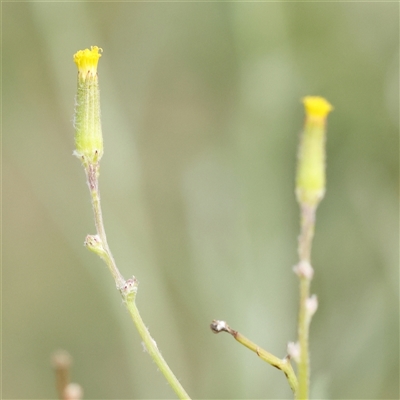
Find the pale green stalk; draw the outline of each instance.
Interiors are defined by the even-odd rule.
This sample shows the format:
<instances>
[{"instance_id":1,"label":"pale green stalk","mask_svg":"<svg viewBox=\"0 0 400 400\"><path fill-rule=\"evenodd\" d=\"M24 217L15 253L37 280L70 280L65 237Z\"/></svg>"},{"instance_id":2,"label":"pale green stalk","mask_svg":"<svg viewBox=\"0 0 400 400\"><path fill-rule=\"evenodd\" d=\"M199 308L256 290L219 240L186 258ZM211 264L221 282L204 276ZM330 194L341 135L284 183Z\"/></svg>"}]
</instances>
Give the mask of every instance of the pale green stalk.
<instances>
[{"instance_id":1,"label":"pale green stalk","mask_svg":"<svg viewBox=\"0 0 400 400\"><path fill-rule=\"evenodd\" d=\"M148 352L172 388L180 399L191 399L169 367L158 348L155 341L151 336L141 317L135 301L138 283L135 278L125 281L118 269L108 245L103 222L98 183L98 166L87 171L88 179L88 184L92 198L95 223L97 230L97 234L101 241L102 246L98 246L104 251L99 250L94 246L89 245L87 240L88 247L104 259L114 278L117 287L120 291L121 295L135 325L145 345ZM88 237L93 240L93 236Z\"/></svg>"},{"instance_id":2,"label":"pale green stalk","mask_svg":"<svg viewBox=\"0 0 400 400\"><path fill-rule=\"evenodd\" d=\"M103 221L100 200L100 195L98 186L99 164L89 164L85 169L89 190L91 195L93 212L94 214L94 219L98 237L101 242L101 246L98 246L98 251L95 251L94 246L90 246L88 240L91 236L88 237L86 243L88 247L99 255L106 263L114 279L118 289L122 287L125 281L123 277L120 273L116 265L115 261L108 245L105 231Z\"/></svg>"},{"instance_id":3,"label":"pale green stalk","mask_svg":"<svg viewBox=\"0 0 400 400\"><path fill-rule=\"evenodd\" d=\"M325 168L326 117L333 108L323 97L309 96L303 99L306 115L304 130L301 136L299 149L296 182L296 193L301 212L300 221L301 226L298 246L299 262L295 269L300 281L300 294L298 324L298 343L291 348L296 348L294 357L298 365L298 374L299 384L296 396L297 400L307 400L309 396L310 374L309 335L311 319L317 308L317 299L315 295L310 296L310 287L314 272L311 263L311 250L314 233L317 206L324 196L326 183Z\"/></svg>"},{"instance_id":4,"label":"pale green stalk","mask_svg":"<svg viewBox=\"0 0 400 400\"><path fill-rule=\"evenodd\" d=\"M135 302L135 292L132 296L124 295L124 291L121 291L125 301L126 306L139 333L148 352L158 367L165 377L172 388L180 399L191 399L175 376L162 356L155 341L151 336L141 317Z\"/></svg>"},{"instance_id":5,"label":"pale green stalk","mask_svg":"<svg viewBox=\"0 0 400 400\"><path fill-rule=\"evenodd\" d=\"M276 368L281 370L284 373L293 392L296 393L298 385L297 378L290 362L290 358L288 357L281 359L277 357L265 350L261 348L253 342L240 333L234 330L224 321L214 320L210 326L214 333L219 333L222 331L226 332L230 334L240 343L249 349L257 354L260 358Z\"/></svg>"},{"instance_id":6,"label":"pale green stalk","mask_svg":"<svg viewBox=\"0 0 400 400\"><path fill-rule=\"evenodd\" d=\"M310 297L310 290L312 275L312 269L307 274L307 269L299 267L297 270L300 282L300 298L298 324L298 340L300 352L298 362L298 372L299 384L297 398L303 400L309 397L310 366L309 353L309 334L310 320L309 311L307 308L307 301ZM315 208L301 207L301 232L299 238L299 257L300 261L299 266L310 265L310 256L315 223Z\"/></svg>"},{"instance_id":7,"label":"pale green stalk","mask_svg":"<svg viewBox=\"0 0 400 400\"><path fill-rule=\"evenodd\" d=\"M98 61L101 56L102 49L94 45L91 50L87 49L79 51L74 55L74 60L78 68L78 85L75 114L75 126L76 130L75 139L76 149L74 153L81 161L85 169L89 189L91 197L95 223L97 233L86 237L85 244L89 249L99 255L106 263L135 325L145 345L147 350L170 385L180 399L189 399L189 397L165 361L145 325L136 306L135 301L138 283L135 278L125 281L118 269L109 247L107 240L103 222L98 181L99 173L99 163L103 153L103 143L100 114L100 94L98 82L97 67Z\"/></svg>"},{"instance_id":8,"label":"pale green stalk","mask_svg":"<svg viewBox=\"0 0 400 400\"><path fill-rule=\"evenodd\" d=\"M325 142L326 118L332 107L325 99L320 97L309 96L303 99L306 111L306 118L304 131L301 137L299 149L296 183L296 194L301 210L301 230L298 249L299 257L299 262L294 269L300 280L300 295L298 325L298 343L288 343L288 356L282 360L261 348L239 333L231 329L224 321L214 320L210 327L215 334L224 331L229 333L239 342L254 352L265 361L284 372L297 400L307 400L309 396L310 367L309 352L309 330L311 319L317 308L317 299L315 295L310 296L310 289L313 271L310 261L312 242L314 233L316 209L325 192ZM290 363L291 357L298 363L298 376L297 378Z\"/></svg>"}]
</instances>

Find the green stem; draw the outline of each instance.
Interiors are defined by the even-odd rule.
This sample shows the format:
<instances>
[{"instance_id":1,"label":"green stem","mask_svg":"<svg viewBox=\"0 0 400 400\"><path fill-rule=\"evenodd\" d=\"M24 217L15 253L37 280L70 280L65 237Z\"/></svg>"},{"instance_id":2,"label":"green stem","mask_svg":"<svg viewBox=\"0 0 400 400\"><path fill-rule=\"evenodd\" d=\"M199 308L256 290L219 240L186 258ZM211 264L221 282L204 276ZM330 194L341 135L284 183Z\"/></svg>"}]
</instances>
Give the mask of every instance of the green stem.
<instances>
[{"instance_id":1,"label":"green stem","mask_svg":"<svg viewBox=\"0 0 400 400\"><path fill-rule=\"evenodd\" d=\"M162 356L155 342L152 338L142 319L136 306L135 299L138 284L135 278L131 279L125 280L119 271L108 245L103 221L100 200L100 194L98 186L99 164L89 164L85 168L89 188L91 196L97 234L101 242L97 245L96 239L89 235L87 242L90 249L98 254L106 263L124 300L126 306L139 333L145 345L147 350L170 385L180 399L191 399L185 391L175 376Z\"/></svg>"},{"instance_id":2,"label":"green stem","mask_svg":"<svg viewBox=\"0 0 400 400\"><path fill-rule=\"evenodd\" d=\"M310 289L313 272L310 262L311 249L314 232L316 206L301 205L301 233L299 239L299 257L300 261L296 269L300 282L300 298L298 324L298 340L300 349L300 353L298 363L298 372L299 384L296 396L297 400L307 400L309 396L310 368L309 353L309 331L311 319L311 315L310 311L307 307L307 302L310 297Z\"/></svg>"},{"instance_id":3,"label":"green stem","mask_svg":"<svg viewBox=\"0 0 400 400\"><path fill-rule=\"evenodd\" d=\"M306 301L309 297L310 287L310 281L304 278L300 278L300 305L298 327L298 338L300 349L300 355L298 365L298 370L299 386L297 395L297 399L302 400L308 399L310 374L309 373L309 325L306 308Z\"/></svg>"},{"instance_id":4,"label":"green stem","mask_svg":"<svg viewBox=\"0 0 400 400\"><path fill-rule=\"evenodd\" d=\"M89 164L85 169L87 177L87 180L91 196L95 223L97 233L101 240L104 253L102 257L106 263L115 281L117 288L121 288L125 281L118 269L108 244L103 221L100 199L100 194L98 186L99 164Z\"/></svg>"},{"instance_id":5,"label":"green stem","mask_svg":"<svg viewBox=\"0 0 400 400\"><path fill-rule=\"evenodd\" d=\"M245 336L229 327L229 325L224 321L214 320L210 327L214 333L218 333L222 331L226 332L230 334L240 343L249 349L257 354L260 358L276 368L281 370L285 375L293 392L296 393L298 385L297 378L288 357L281 359L277 357L265 350L261 348Z\"/></svg>"},{"instance_id":6,"label":"green stem","mask_svg":"<svg viewBox=\"0 0 400 400\"><path fill-rule=\"evenodd\" d=\"M150 334L143 321L141 317L138 309L136 305L134 296L126 298L125 303L127 308L138 331L143 341L148 352L168 382L171 387L175 392L180 399L190 399L189 395L186 392L162 356L158 348L156 343Z\"/></svg>"}]
</instances>

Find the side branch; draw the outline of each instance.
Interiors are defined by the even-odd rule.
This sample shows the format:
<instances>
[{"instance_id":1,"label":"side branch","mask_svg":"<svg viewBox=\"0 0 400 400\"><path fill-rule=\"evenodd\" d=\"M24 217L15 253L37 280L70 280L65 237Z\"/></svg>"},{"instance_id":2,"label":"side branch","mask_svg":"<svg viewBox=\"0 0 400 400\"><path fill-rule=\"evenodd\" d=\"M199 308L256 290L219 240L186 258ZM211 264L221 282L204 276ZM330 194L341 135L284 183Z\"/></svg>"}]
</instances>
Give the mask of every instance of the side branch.
<instances>
[{"instance_id":1,"label":"side branch","mask_svg":"<svg viewBox=\"0 0 400 400\"><path fill-rule=\"evenodd\" d=\"M265 350L261 348L250 340L237 331L233 330L225 321L217 320L213 320L210 326L211 330L215 333L219 333L223 331L228 333L232 336L240 343L249 349L257 354L260 358L276 368L281 370L284 373L293 392L296 393L298 384L296 376L290 362L290 357L288 356L283 359L277 357Z\"/></svg>"}]
</instances>

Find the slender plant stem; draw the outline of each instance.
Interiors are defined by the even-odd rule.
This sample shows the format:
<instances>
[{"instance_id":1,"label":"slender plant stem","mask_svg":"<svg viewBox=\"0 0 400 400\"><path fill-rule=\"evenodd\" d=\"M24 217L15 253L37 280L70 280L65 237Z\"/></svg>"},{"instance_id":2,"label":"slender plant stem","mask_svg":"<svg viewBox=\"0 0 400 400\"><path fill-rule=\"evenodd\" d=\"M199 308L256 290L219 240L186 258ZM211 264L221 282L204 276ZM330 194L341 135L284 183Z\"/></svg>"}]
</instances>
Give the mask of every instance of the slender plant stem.
<instances>
[{"instance_id":1,"label":"slender plant stem","mask_svg":"<svg viewBox=\"0 0 400 400\"><path fill-rule=\"evenodd\" d=\"M91 196L95 223L97 234L100 238L105 254L101 257L104 259L112 274L118 289L122 287L125 281L118 269L108 244L103 221L100 200L100 194L98 184L99 168L99 164L89 164L85 169L87 177L87 180Z\"/></svg>"},{"instance_id":2,"label":"slender plant stem","mask_svg":"<svg viewBox=\"0 0 400 400\"><path fill-rule=\"evenodd\" d=\"M299 239L299 257L300 261L310 262L311 255L312 239L313 241L315 222L316 206L301 205L301 233Z\"/></svg>"},{"instance_id":3,"label":"slender plant stem","mask_svg":"<svg viewBox=\"0 0 400 400\"><path fill-rule=\"evenodd\" d=\"M311 319L317 308L317 299L315 295L310 297L310 288L313 275L313 269L311 263L311 250L314 233L316 212L318 205L324 196L326 188L325 160L326 156L325 144L326 140L326 122L328 114L333 110L332 106L325 98L318 96L305 96L303 100L305 115L304 129L300 138L296 182L296 196L301 210L301 227L298 245L299 263L295 268L300 282L300 297L298 327L298 343L293 346L293 350L298 366L299 389L295 397L299 400L307 400L309 396L310 366L309 349L309 331Z\"/></svg>"},{"instance_id":4,"label":"slender plant stem","mask_svg":"<svg viewBox=\"0 0 400 400\"><path fill-rule=\"evenodd\" d=\"M118 269L109 247L107 241L103 220L100 199L100 193L98 184L99 170L99 164L88 164L85 169L87 177L87 181L92 201L95 222L98 238L91 236L88 237L87 242L90 246L106 263L124 300L126 306L139 333L145 345L147 350L170 385L180 399L190 399L190 398L163 358L154 340L151 336L142 319L135 303L137 284L136 278L125 280ZM96 248L96 241L101 240L100 246Z\"/></svg>"},{"instance_id":5,"label":"slender plant stem","mask_svg":"<svg viewBox=\"0 0 400 400\"><path fill-rule=\"evenodd\" d=\"M64 399L64 392L66 388L70 382L69 373L72 360L70 355L66 351L62 350L58 350L53 354L52 359L52 363L55 371L56 377L57 388L60 400Z\"/></svg>"},{"instance_id":6,"label":"slender plant stem","mask_svg":"<svg viewBox=\"0 0 400 400\"><path fill-rule=\"evenodd\" d=\"M214 320L210 327L214 333L218 333L222 331L226 332L233 336L237 341L249 349L257 354L260 358L276 368L281 370L285 375L293 392L296 393L298 385L298 381L288 357L281 359L277 357L265 350L261 348L249 339L237 331L233 330L225 321Z\"/></svg>"},{"instance_id":7,"label":"slender plant stem","mask_svg":"<svg viewBox=\"0 0 400 400\"><path fill-rule=\"evenodd\" d=\"M299 256L300 262L297 269L300 281L300 299L298 325L298 337L300 350L300 354L298 364L298 371L299 385L297 395L297 399L302 400L308 399L309 395L310 368L309 353L309 331L311 316L307 304L310 297L310 289L313 272L310 263L310 258L315 222L315 215L316 207L301 205L301 232L299 238Z\"/></svg>"},{"instance_id":8,"label":"slender plant stem","mask_svg":"<svg viewBox=\"0 0 400 400\"><path fill-rule=\"evenodd\" d=\"M154 339L152 338L141 317L135 302L135 298L127 298L126 301L126 306L139 333L144 343L147 350L166 379L179 398L180 399L190 399L189 395L186 392L182 386L179 381L173 373L164 359L161 354Z\"/></svg>"},{"instance_id":9,"label":"slender plant stem","mask_svg":"<svg viewBox=\"0 0 400 400\"><path fill-rule=\"evenodd\" d=\"M78 91L76 99L75 117L74 121L76 130L75 139L76 148L74 153L81 161L84 168L91 197L97 235L87 235L85 242L86 247L95 253L105 261L114 279L116 285L132 318L134 323L142 338L149 353L160 369L180 399L190 399L166 363L141 318L135 303L138 284L136 278L125 280L118 269L108 244L103 221L100 200L100 194L98 182L99 174L99 163L104 151L100 115L100 100L97 69L98 60L101 56L102 49L93 45L90 49L81 50L74 54L74 61L78 68Z\"/></svg>"},{"instance_id":10,"label":"slender plant stem","mask_svg":"<svg viewBox=\"0 0 400 400\"><path fill-rule=\"evenodd\" d=\"M305 304L309 296L310 288L310 282L305 278L300 278L300 305L298 327L298 337L300 349L300 354L298 366L299 388L297 396L298 399L304 400L308 399L309 383L310 378L309 369L309 324L307 321Z\"/></svg>"}]
</instances>

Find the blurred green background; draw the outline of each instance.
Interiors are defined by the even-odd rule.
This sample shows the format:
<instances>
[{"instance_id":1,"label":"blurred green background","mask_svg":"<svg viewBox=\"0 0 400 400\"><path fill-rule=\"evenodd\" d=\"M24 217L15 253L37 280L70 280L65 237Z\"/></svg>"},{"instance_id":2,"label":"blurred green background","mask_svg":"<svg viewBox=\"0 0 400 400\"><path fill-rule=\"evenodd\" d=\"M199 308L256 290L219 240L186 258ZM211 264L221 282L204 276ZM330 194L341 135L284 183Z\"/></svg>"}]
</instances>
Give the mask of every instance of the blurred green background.
<instances>
[{"instance_id":1,"label":"blurred green background","mask_svg":"<svg viewBox=\"0 0 400 400\"><path fill-rule=\"evenodd\" d=\"M311 291L319 296L319 308L311 328L312 397L318 399L399 399L399 175L399 3L151 3L43 2L39 3L3 3L2 109L3 146L2 397L10 399L51 399L57 396L49 360L53 351L63 347L73 356L72 380L82 384L86 399L167 399L176 397L142 346L104 263L82 246L86 234L95 232L83 169L73 156L74 130L72 125L77 72L72 57L76 51L95 45L105 49L99 65L105 150L100 179L104 218L110 245L124 277L135 275L140 282L137 306L168 363L194 399L289 399L292 394L282 373L266 364L225 334L213 335L208 327L213 318L222 319L264 348L283 358L287 342L296 339L298 288L292 266L297 262L298 209L293 191L298 135L303 125L303 108L299 99L306 95L323 95L336 107L329 117L327 149L327 194L319 209L313 252L315 275Z\"/></svg>"}]
</instances>

